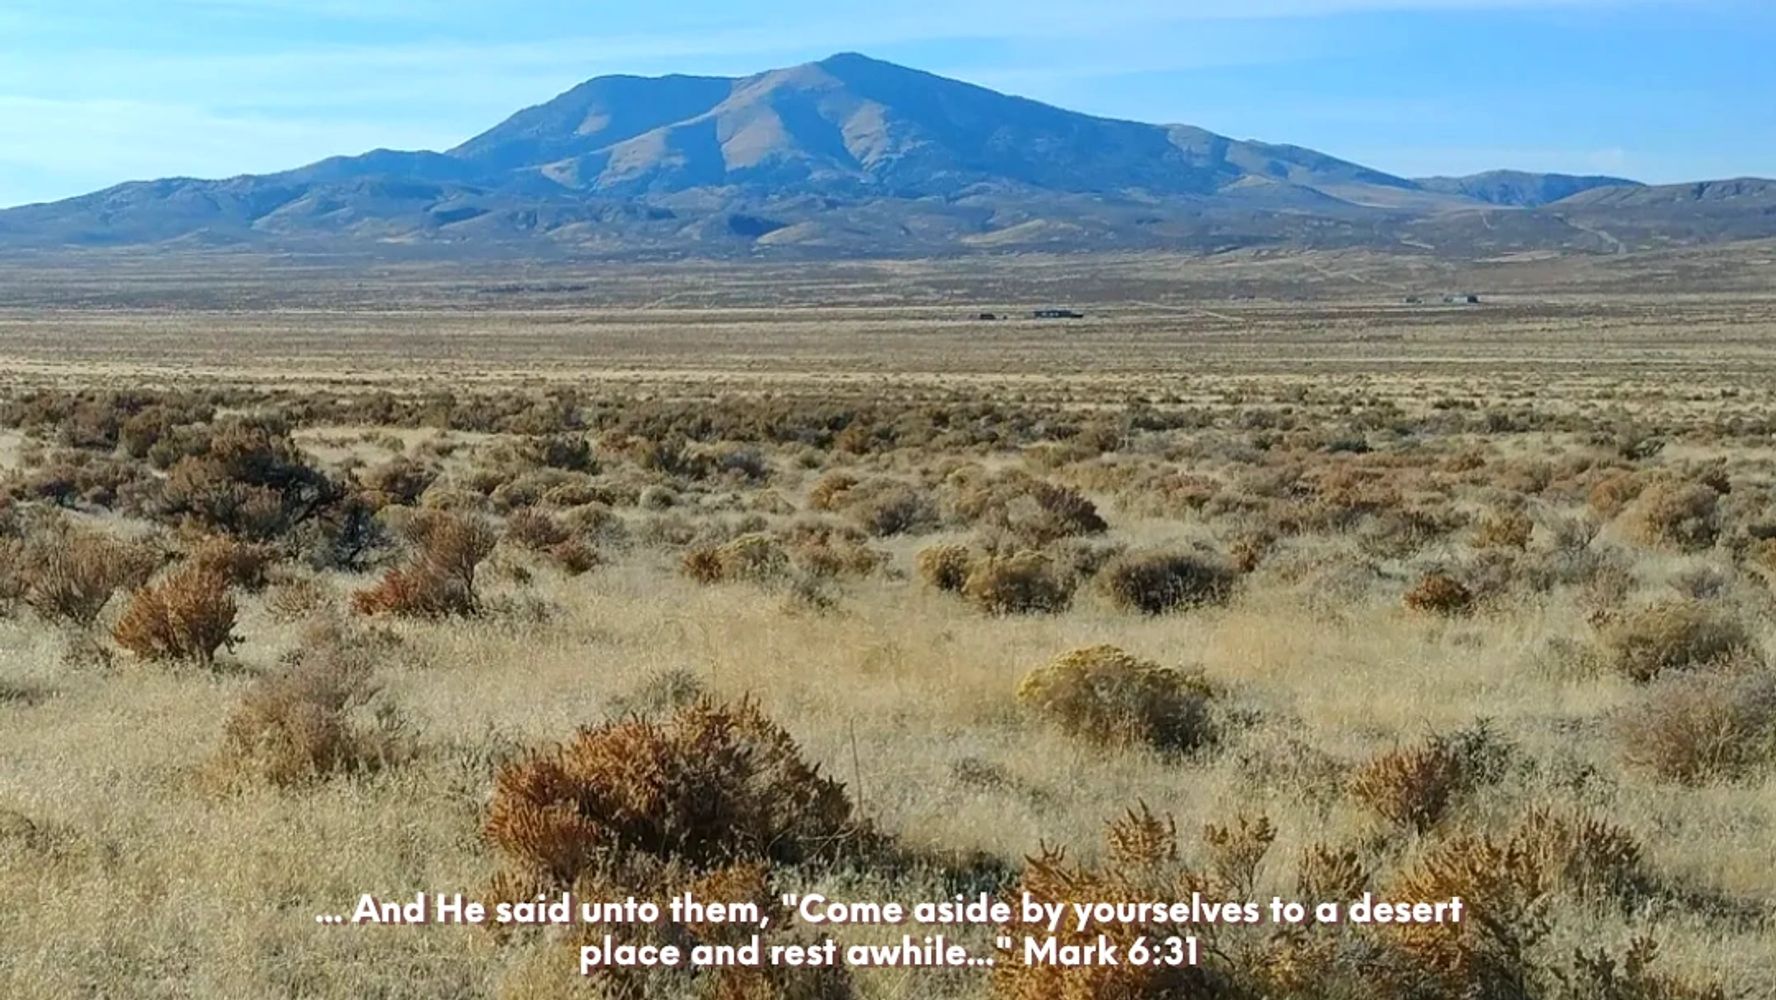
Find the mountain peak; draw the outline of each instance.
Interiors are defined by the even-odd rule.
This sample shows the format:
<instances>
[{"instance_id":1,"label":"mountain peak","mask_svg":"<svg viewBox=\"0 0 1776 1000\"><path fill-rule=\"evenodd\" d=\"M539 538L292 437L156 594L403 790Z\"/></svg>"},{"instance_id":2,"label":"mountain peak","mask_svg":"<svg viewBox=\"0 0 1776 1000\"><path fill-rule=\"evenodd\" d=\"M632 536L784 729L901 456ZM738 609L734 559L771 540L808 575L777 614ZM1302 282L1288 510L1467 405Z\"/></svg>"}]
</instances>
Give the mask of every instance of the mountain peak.
<instances>
[{"instance_id":1,"label":"mountain peak","mask_svg":"<svg viewBox=\"0 0 1776 1000\"><path fill-rule=\"evenodd\" d=\"M604 252L817 248L839 252L947 252L973 248L1220 248L1245 245L1434 245L1438 231L1490 252L1547 243L1593 247L1601 238L1573 212L1709 213L1707 223L1679 233L1776 234L1776 189L1750 182L1640 191L1623 179L1502 172L1412 181L1302 147L1234 139L1187 125L1162 126L1081 114L850 51L746 77L610 75L590 79L442 153L378 150L262 177L124 185L66 202L0 212L0 246L211 240L227 244L354 241L589 246ZM1501 206L1519 212L1509 222L1475 216ZM1618 241L1634 231L1612 219L1607 229Z\"/></svg>"}]
</instances>

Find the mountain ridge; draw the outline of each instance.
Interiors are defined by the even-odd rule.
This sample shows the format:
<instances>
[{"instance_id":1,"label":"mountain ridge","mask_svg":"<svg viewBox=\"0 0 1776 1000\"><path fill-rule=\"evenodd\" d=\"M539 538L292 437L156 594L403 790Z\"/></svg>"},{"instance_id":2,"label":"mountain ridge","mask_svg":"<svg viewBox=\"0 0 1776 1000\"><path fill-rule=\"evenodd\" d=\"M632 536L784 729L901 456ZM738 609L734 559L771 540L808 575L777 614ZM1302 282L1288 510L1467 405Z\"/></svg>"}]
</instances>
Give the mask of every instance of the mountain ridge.
<instances>
[{"instance_id":1,"label":"mountain ridge","mask_svg":"<svg viewBox=\"0 0 1776 1000\"><path fill-rule=\"evenodd\" d=\"M740 77L602 75L519 112L444 152L378 149L263 175L131 182L63 201L0 211L0 248L139 246L177 241L201 246L356 251L426 244L473 252L615 255L784 253L935 254L1028 249L1223 249L1233 246L1387 246L1413 252L1478 255L1536 249L1618 252L1625 244L1613 227L1607 240L1594 216L1622 216L1637 247L1776 234L1776 184L1749 179L1651 187L1618 177L1490 171L1465 177L1406 178L1301 146L1236 139L1185 124L1158 125L1079 113L850 52L819 61ZM1506 226L1491 217L1516 212Z\"/></svg>"}]
</instances>

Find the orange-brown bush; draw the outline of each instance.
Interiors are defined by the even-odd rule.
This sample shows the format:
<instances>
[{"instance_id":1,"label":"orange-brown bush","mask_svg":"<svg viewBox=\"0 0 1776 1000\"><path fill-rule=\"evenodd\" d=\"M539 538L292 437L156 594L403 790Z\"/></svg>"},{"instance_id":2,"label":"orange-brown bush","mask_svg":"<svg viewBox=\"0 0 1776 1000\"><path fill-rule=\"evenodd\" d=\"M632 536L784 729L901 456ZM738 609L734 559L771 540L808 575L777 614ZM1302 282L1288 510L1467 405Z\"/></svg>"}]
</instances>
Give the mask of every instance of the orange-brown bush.
<instances>
[{"instance_id":1,"label":"orange-brown bush","mask_svg":"<svg viewBox=\"0 0 1776 1000\"><path fill-rule=\"evenodd\" d=\"M1155 900L1189 900L1194 892L1214 893L1212 880L1179 864L1175 824L1168 818L1161 820L1142 805L1107 826L1106 840L1111 850L1110 864L1094 869L1070 862L1062 849L1048 848L1026 859L1024 870L1014 889L1014 898L1026 894L1039 904L1140 903ZM989 988L995 1000L1039 1000L1105 998L1172 1000L1212 1000L1239 996L1238 973L1225 949L1205 946L1206 960L1196 966L1159 963L1023 963L1020 948L999 956ZM1123 953L1140 937L1152 948L1162 948L1167 939L1213 935L1211 927L1164 920L1160 919L1105 921L1082 931L1072 921L1064 921L1053 936L1060 947L1095 945L1103 934ZM999 932L1019 942L1029 928L1012 924Z\"/></svg>"},{"instance_id":2,"label":"orange-brown bush","mask_svg":"<svg viewBox=\"0 0 1776 1000\"><path fill-rule=\"evenodd\" d=\"M1192 552L1147 552L1127 554L1113 559L1101 569L1095 579L1099 589L1113 604L1122 609L1157 615L1180 608L1224 601L1232 591L1237 575L1216 558Z\"/></svg>"},{"instance_id":3,"label":"orange-brown bush","mask_svg":"<svg viewBox=\"0 0 1776 1000\"><path fill-rule=\"evenodd\" d=\"M1352 797L1391 823L1423 832L1431 829L1462 796L1476 787L1497 780L1509 758L1510 750L1484 723L1451 735L1432 735L1412 746L1387 750L1369 759L1351 774L1349 789Z\"/></svg>"},{"instance_id":4,"label":"orange-brown bush","mask_svg":"<svg viewBox=\"0 0 1776 1000\"><path fill-rule=\"evenodd\" d=\"M193 546L186 559L192 566L224 578L229 584L250 592L257 592L266 586L268 569L277 561L278 551L271 545L244 542L225 536L209 536Z\"/></svg>"},{"instance_id":5,"label":"orange-brown bush","mask_svg":"<svg viewBox=\"0 0 1776 1000\"><path fill-rule=\"evenodd\" d=\"M1776 674L1767 669L1686 674L1666 679L1645 690L1640 700L1617 718L1615 726L1625 760L1666 780L1690 784L1746 778L1776 763Z\"/></svg>"},{"instance_id":6,"label":"orange-brown bush","mask_svg":"<svg viewBox=\"0 0 1776 1000\"><path fill-rule=\"evenodd\" d=\"M136 591L113 630L113 637L123 648L148 661L190 660L205 664L212 663L219 648L231 648L236 640L232 634L238 608L230 592L230 579L217 569L195 561L173 571L161 581Z\"/></svg>"},{"instance_id":7,"label":"orange-brown bush","mask_svg":"<svg viewBox=\"0 0 1776 1000\"><path fill-rule=\"evenodd\" d=\"M1403 599L1405 606L1411 610L1448 616L1462 614L1472 609L1474 601L1474 594L1465 584L1446 573L1432 571L1422 576L1405 594Z\"/></svg>"},{"instance_id":8,"label":"orange-brown bush","mask_svg":"<svg viewBox=\"0 0 1776 1000\"><path fill-rule=\"evenodd\" d=\"M845 790L804 760L796 742L748 700L726 705L700 700L658 723L634 718L584 729L567 742L534 752L499 771L485 827L488 839L520 872L566 887L582 876L631 853L683 863L700 871L736 861L757 860L791 863L833 854L858 832Z\"/></svg>"},{"instance_id":9,"label":"orange-brown bush","mask_svg":"<svg viewBox=\"0 0 1776 1000\"><path fill-rule=\"evenodd\" d=\"M916 558L916 567L920 577L929 585L941 591L953 593L961 592L966 583L975 560L975 553L966 544L944 543L925 548L919 552Z\"/></svg>"},{"instance_id":10,"label":"orange-brown bush","mask_svg":"<svg viewBox=\"0 0 1776 1000\"><path fill-rule=\"evenodd\" d=\"M1528 514L1520 510L1505 510L1491 513L1482 518L1474 530L1472 544L1477 548L1499 548L1522 550L1527 547L1533 534L1534 523Z\"/></svg>"},{"instance_id":11,"label":"orange-brown bush","mask_svg":"<svg viewBox=\"0 0 1776 1000\"><path fill-rule=\"evenodd\" d=\"M1024 551L1005 556L988 556L974 560L960 594L980 611L995 615L1060 612L1071 604L1074 580L1057 572L1052 560L1038 552Z\"/></svg>"},{"instance_id":12,"label":"orange-brown bush","mask_svg":"<svg viewBox=\"0 0 1776 1000\"><path fill-rule=\"evenodd\" d=\"M1662 478L1643 489L1619 516L1619 524L1627 537L1648 546L1685 551L1703 549L1713 544L1719 532L1717 509L1720 494L1714 489L1701 483Z\"/></svg>"},{"instance_id":13,"label":"orange-brown bush","mask_svg":"<svg viewBox=\"0 0 1776 1000\"><path fill-rule=\"evenodd\" d=\"M1073 736L1106 745L1143 745L1169 752L1187 752L1209 743L1215 736L1211 708L1216 693L1200 674L1179 672L1133 656L1114 646L1103 645L1074 650L1025 676L1017 690L1017 701L1030 711Z\"/></svg>"},{"instance_id":14,"label":"orange-brown bush","mask_svg":"<svg viewBox=\"0 0 1776 1000\"><path fill-rule=\"evenodd\" d=\"M681 558L680 567L685 576L702 583L733 582L748 582L764 584L779 582L787 575L790 567L789 555L777 539L763 532L749 532L719 545L700 545L687 550Z\"/></svg>"},{"instance_id":15,"label":"orange-brown bush","mask_svg":"<svg viewBox=\"0 0 1776 1000\"><path fill-rule=\"evenodd\" d=\"M1663 602L1632 611L1604 623L1598 638L1609 666L1633 680L1646 683L1668 670L1692 668L1748 655L1754 648L1752 637L1743 624L1697 601L1684 599Z\"/></svg>"},{"instance_id":16,"label":"orange-brown bush","mask_svg":"<svg viewBox=\"0 0 1776 1000\"><path fill-rule=\"evenodd\" d=\"M352 606L363 615L388 614L413 617L437 617L474 614L480 607L475 587L475 569L493 550L496 540L494 533L483 521L442 511L424 510L416 512L406 529L413 550L405 564L390 569L376 585L353 595Z\"/></svg>"},{"instance_id":17,"label":"orange-brown bush","mask_svg":"<svg viewBox=\"0 0 1776 1000\"><path fill-rule=\"evenodd\" d=\"M262 676L245 693L224 724L221 763L237 776L253 777L278 786L296 785L338 774L373 770L401 759L405 743L398 718L386 704L376 711L370 707L380 691L374 680L376 659L390 650L388 644L366 635L352 634L336 623L322 622L306 631L302 642L277 672Z\"/></svg>"}]
</instances>

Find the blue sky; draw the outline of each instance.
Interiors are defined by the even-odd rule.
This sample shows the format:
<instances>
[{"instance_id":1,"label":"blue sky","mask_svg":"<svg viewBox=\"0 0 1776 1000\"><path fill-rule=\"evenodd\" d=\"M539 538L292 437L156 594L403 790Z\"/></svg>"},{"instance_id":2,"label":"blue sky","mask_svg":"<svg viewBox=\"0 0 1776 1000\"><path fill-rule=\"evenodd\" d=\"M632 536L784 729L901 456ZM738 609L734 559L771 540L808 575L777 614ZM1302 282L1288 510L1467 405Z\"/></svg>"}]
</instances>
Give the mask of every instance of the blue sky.
<instances>
[{"instance_id":1,"label":"blue sky","mask_svg":"<svg viewBox=\"0 0 1776 1000\"><path fill-rule=\"evenodd\" d=\"M269 171L376 147L443 149L590 76L616 72L741 74L851 50L1085 111L1158 122L1187 122L1239 137L1302 144L1399 174L1465 173L1494 167L1616 173L1656 182L1776 173L1776 4L1768 0L1095 0L896 0L892 3L552 0L0 0L0 206L69 196L130 179Z\"/></svg>"}]
</instances>

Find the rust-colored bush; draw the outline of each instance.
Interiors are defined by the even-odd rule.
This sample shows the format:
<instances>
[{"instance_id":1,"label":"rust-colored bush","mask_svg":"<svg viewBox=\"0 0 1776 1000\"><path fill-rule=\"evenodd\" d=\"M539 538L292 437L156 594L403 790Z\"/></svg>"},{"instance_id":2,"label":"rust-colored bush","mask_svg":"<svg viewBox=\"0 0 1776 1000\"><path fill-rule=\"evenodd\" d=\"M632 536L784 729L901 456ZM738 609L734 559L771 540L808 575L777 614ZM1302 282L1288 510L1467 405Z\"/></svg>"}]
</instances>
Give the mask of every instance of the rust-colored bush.
<instances>
[{"instance_id":1,"label":"rust-colored bush","mask_svg":"<svg viewBox=\"0 0 1776 1000\"><path fill-rule=\"evenodd\" d=\"M1215 693L1200 674L1179 672L1131 655L1114 646L1102 645L1072 651L1026 676L1017 689L1017 700L1027 709L1074 737L1106 745L1144 745L1170 752L1187 752L1208 743L1215 737L1211 709Z\"/></svg>"},{"instance_id":2,"label":"rust-colored bush","mask_svg":"<svg viewBox=\"0 0 1776 1000\"><path fill-rule=\"evenodd\" d=\"M390 569L375 586L352 595L353 609L366 615L389 614L412 617L438 617L474 614L480 607L475 585L475 570L493 550L496 536L483 521L442 511L424 510L417 512L405 529L413 549L405 564Z\"/></svg>"},{"instance_id":3,"label":"rust-colored bush","mask_svg":"<svg viewBox=\"0 0 1776 1000\"><path fill-rule=\"evenodd\" d=\"M1156 615L1177 609L1224 601L1232 590L1237 575L1217 559L1197 553L1183 552L1147 552L1124 555L1113 559L1099 571L1096 580L1098 588L1112 603L1121 609Z\"/></svg>"},{"instance_id":4,"label":"rust-colored bush","mask_svg":"<svg viewBox=\"0 0 1776 1000\"><path fill-rule=\"evenodd\" d=\"M1510 750L1484 723L1451 735L1433 735L1412 746L1384 751L1360 766L1351 776L1349 790L1354 798L1393 824L1423 832L1431 829L1464 794L1479 786L1497 780L1509 758Z\"/></svg>"},{"instance_id":5,"label":"rust-colored bush","mask_svg":"<svg viewBox=\"0 0 1776 1000\"><path fill-rule=\"evenodd\" d=\"M1474 594L1465 584L1446 573L1433 572L1423 575L1405 594L1403 599L1406 607L1415 611L1448 616L1462 614L1472 609L1474 601Z\"/></svg>"},{"instance_id":6,"label":"rust-colored bush","mask_svg":"<svg viewBox=\"0 0 1776 1000\"><path fill-rule=\"evenodd\" d=\"M1638 609L1606 622L1598 635L1608 665L1634 681L1647 682L1667 671L1692 668L1748 655L1754 649L1753 638L1743 624L1695 600L1673 600Z\"/></svg>"},{"instance_id":7,"label":"rust-colored bush","mask_svg":"<svg viewBox=\"0 0 1776 1000\"><path fill-rule=\"evenodd\" d=\"M189 660L204 664L212 663L218 650L233 645L237 606L230 592L230 579L214 567L195 561L173 571L164 580L136 591L113 630L113 638L125 649L142 659L152 661Z\"/></svg>"},{"instance_id":8,"label":"rust-colored bush","mask_svg":"<svg viewBox=\"0 0 1776 1000\"><path fill-rule=\"evenodd\" d=\"M204 572L222 577L231 585L250 592L257 592L266 586L268 569L277 561L278 553L273 546L240 541L226 536L211 536L204 539L192 548L187 558L188 563Z\"/></svg>"},{"instance_id":9,"label":"rust-colored bush","mask_svg":"<svg viewBox=\"0 0 1776 1000\"><path fill-rule=\"evenodd\" d=\"M570 886L581 876L630 853L680 862L701 870L736 861L759 860L792 863L832 854L856 831L844 788L804 761L797 743L749 701L722 705L702 699L658 723L633 718L585 729L567 742L532 753L499 771L485 828L488 839L511 864L554 885Z\"/></svg>"}]
</instances>

